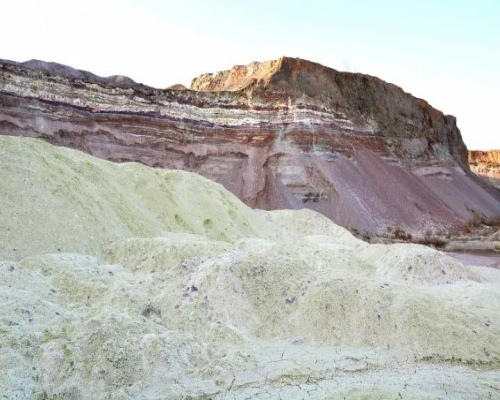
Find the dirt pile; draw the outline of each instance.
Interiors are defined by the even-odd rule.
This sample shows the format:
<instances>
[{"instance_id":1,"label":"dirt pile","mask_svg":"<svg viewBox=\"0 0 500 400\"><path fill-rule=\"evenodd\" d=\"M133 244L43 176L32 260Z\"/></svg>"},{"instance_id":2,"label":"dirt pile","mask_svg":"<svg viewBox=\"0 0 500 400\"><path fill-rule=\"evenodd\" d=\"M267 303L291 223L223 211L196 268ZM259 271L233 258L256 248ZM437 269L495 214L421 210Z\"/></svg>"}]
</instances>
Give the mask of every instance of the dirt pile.
<instances>
[{"instance_id":1,"label":"dirt pile","mask_svg":"<svg viewBox=\"0 0 500 400\"><path fill-rule=\"evenodd\" d=\"M17 259L37 253L60 252L79 252L95 254L104 246L118 239L137 236L152 237L171 232L184 232L204 235L208 238L232 241L249 236L274 238L279 231L263 217L258 216L220 185L191 173L149 168L139 164L117 164L90 157L83 153L60 147L55 147L43 141L0 136L0 191L1 195L0 220L3 226L0 232L0 258Z\"/></svg>"},{"instance_id":2,"label":"dirt pile","mask_svg":"<svg viewBox=\"0 0 500 400\"><path fill-rule=\"evenodd\" d=\"M0 300L4 306L0 322L0 393L6 398L75 398L106 397L123 399L190 398L236 399L273 397L322 399L330 397L369 398L486 398L499 396L500 356L500 270L463 265L440 252L417 245L368 245L314 211L253 211L216 184L194 174L156 170L136 164L112 164L72 150L54 147L38 140L6 137L0 139L0 172L16 161L0 181L1 204L9 204L12 213L0 215L10 232L1 239ZM22 257L11 249L22 244ZM25 201L12 189L22 191L24 182ZM178 224L175 214L186 223Z\"/></svg>"}]
</instances>

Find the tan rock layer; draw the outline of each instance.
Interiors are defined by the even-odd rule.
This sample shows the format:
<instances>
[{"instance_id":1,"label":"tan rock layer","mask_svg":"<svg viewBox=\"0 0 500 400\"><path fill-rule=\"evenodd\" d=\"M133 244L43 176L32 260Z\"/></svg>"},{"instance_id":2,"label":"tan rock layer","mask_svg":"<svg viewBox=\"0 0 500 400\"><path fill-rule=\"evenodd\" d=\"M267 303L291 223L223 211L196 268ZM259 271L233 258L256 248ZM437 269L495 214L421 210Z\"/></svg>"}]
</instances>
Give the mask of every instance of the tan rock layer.
<instances>
[{"instance_id":1,"label":"tan rock layer","mask_svg":"<svg viewBox=\"0 0 500 400\"><path fill-rule=\"evenodd\" d=\"M487 180L491 184L496 187L500 189L500 150L492 150L488 151L469 151L468 155L469 157L469 163L470 167L473 172Z\"/></svg>"},{"instance_id":2,"label":"tan rock layer","mask_svg":"<svg viewBox=\"0 0 500 400\"><path fill-rule=\"evenodd\" d=\"M90 73L55 64L36 61L20 64L6 61L0 62L0 134L40 137L54 144L72 147L112 161L137 161L151 166L192 171L221 183L250 206L268 209L307 207L319 211L338 223L357 230L381 234L395 226L414 234L459 228L463 221L470 218L472 210L491 215L500 214L500 196L470 173L467 164L467 151L453 117L444 115L423 100L415 98L401 89L377 78L360 74L343 73L300 59L283 58L274 61L252 64L216 74L207 74L195 79L192 84L194 90L156 89L141 85L123 77L100 78Z\"/></svg>"},{"instance_id":3,"label":"tan rock layer","mask_svg":"<svg viewBox=\"0 0 500 400\"><path fill-rule=\"evenodd\" d=\"M470 165L479 165L481 164L495 166L497 167L500 166L500 150L480 151L476 151L472 150L468 152L468 159Z\"/></svg>"}]
</instances>

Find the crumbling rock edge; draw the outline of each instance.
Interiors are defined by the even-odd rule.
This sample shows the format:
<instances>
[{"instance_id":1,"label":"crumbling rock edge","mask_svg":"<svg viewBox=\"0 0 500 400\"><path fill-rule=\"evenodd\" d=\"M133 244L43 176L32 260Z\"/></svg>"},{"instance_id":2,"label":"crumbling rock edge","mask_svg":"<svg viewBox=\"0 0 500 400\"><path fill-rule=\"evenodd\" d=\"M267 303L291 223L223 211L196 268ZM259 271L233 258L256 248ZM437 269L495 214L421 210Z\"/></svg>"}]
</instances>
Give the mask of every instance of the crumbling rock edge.
<instances>
[{"instance_id":1,"label":"crumbling rock edge","mask_svg":"<svg viewBox=\"0 0 500 400\"><path fill-rule=\"evenodd\" d=\"M500 190L500 150L492 150L488 151L469 151L469 164L472 171L484 179L490 184Z\"/></svg>"}]
</instances>

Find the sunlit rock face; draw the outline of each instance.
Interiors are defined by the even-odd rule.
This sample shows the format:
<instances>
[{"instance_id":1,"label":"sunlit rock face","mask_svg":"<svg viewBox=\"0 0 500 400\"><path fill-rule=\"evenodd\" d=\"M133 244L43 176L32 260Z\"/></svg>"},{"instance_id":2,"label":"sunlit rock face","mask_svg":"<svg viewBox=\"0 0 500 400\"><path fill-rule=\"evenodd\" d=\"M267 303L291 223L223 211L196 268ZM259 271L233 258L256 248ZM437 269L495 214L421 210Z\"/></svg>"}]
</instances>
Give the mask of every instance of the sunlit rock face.
<instances>
[{"instance_id":1,"label":"sunlit rock face","mask_svg":"<svg viewBox=\"0 0 500 400\"><path fill-rule=\"evenodd\" d=\"M490 151L469 151L469 161L470 169L475 173L480 176L484 178L491 184L496 187L500 189L500 150L492 150Z\"/></svg>"},{"instance_id":2,"label":"sunlit rock face","mask_svg":"<svg viewBox=\"0 0 500 400\"><path fill-rule=\"evenodd\" d=\"M20 64L5 61L0 64L0 134L40 137L54 144L75 148L111 161L137 161L150 166L196 172L220 183L251 207L264 209L309 208L320 212L339 224L359 231L380 234L396 227L413 234L458 228L471 217L471 210L490 215L500 214L500 196L472 174L467 166L467 151L453 117L444 115L423 100L415 98L398 87L371 76L341 72L304 60L284 57L278 60L235 67L229 71L203 75L194 79L189 90L178 84L164 90L151 88L119 76L104 78L56 64L36 61Z\"/></svg>"}]
</instances>

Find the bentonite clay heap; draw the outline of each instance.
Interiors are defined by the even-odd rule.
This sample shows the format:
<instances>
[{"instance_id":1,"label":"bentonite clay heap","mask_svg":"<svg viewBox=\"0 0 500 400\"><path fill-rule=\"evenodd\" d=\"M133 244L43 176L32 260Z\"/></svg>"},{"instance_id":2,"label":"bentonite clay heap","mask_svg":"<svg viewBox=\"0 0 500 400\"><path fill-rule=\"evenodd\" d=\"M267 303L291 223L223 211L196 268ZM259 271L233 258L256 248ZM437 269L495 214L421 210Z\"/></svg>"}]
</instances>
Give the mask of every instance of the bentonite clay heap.
<instances>
[{"instance_id":1,"label":"bentonite clay heap","mask_svg":"<svg viewBox=\"0 0 500 400\"><path fill-rule=\"evenodd\" d=\"M179 85L163 90L148 87L121 76L104 78L57 64L34 61L20 64L8 61L0 61L0 134L43 138L54 144L76 148L105 159L116 161L137 161L151 166L192 171L221 183L251 207L267 209L298 208L306 207L319 211L341 225L363 232L383 234L389 229L397 227L411 234L457 229L476 212L491 216L500 214L500 194L470 172L467 162L467 151L453 116L444 115L427 103L380 79L362 74L341 72L305 60L283 57L278 60L235 67L229 71L203 75L193 80L191 90L185 90Z\"/></svg>"},{"instance_id":2,"label":"bentonite clay heap","mask_svg":"<svg viewBox=\"0 0 500 400\"><path fill-rule=\"evenodd\" d=\"M189 172L154 169L135 163L118 164L32 138L0 136L0 340L0 399L68 400L109 399L132 400L186 399L197 400L292 399L415 399L500 399L500 273L498 269L463 264L440 251L416 244L369 244L355 238L348 231L312 210L252 211L219 184Z\"/></svg>"}]
</instances>

